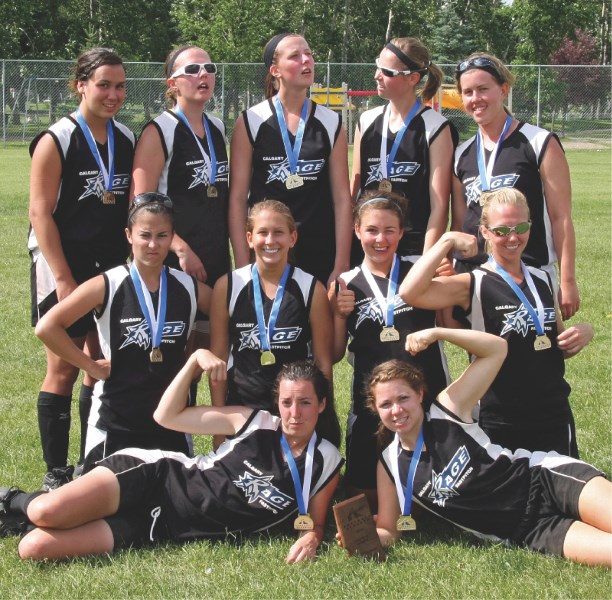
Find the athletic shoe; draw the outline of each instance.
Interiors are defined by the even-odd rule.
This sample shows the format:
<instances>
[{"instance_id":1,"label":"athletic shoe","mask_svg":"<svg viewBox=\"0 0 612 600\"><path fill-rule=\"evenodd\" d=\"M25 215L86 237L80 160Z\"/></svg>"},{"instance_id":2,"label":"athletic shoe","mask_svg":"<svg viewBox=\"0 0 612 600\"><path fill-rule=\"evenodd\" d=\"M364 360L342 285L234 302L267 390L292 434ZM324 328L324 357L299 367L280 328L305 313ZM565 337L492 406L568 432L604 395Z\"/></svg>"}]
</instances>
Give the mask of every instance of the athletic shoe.
<instances>
[{"instance_id":1,"label":"athletic shoe","mask_svg":"<svg viewBox=\"0 0 612 600\"><path fill-rule=\"evenodd\" d=\"M8 488L4 487L0 487L0 538L14 535L18 535L25 532L28 523L27 519L24 515L10 510L9 506L11 499L18 493L22 491L15 487Z\"/></svg>"},{"instance_id":2,"label":"athletic shoe","mask_svg":"<svg viewBox=\"0 0 612 600\"><path fill-rule=\"evenodd\" d=\"M62 467L54 468L44 475L42 489L44 491L50 491L58 488L68 483L73 480L74 466L68 466L66 467Z\"/></svg>"}]
</instances>

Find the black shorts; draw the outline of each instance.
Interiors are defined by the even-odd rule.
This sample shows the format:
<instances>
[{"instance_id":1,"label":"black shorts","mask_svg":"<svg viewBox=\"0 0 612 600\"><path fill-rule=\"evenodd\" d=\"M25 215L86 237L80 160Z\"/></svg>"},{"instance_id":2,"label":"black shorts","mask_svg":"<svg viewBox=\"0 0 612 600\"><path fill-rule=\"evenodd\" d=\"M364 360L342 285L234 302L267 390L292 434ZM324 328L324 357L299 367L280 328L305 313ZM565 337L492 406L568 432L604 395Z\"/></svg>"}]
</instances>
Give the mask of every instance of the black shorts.
<instances>
[{"instance_id":1,"label":"black shorts","mask_svg":"<svg viewBox=\"0 0 612 600\"><path fill-rule=\"evenodd\" d=\"M586 463L561 456L546 457L540 466L533 468L528 501L524 517L510 543L525 547L535 551L559 556L563 556L563 546L567 532L572 524L580 519L578 508L579 497L586 483L595 477L604 475L601 471Z\"/></svg>"},{"instance_id":2,"label":"black shorts","mask_svg":"<svg viewBox=\"0 0 612 600\"><path fill-rule=\"evenodd\" d=\"M346 460L345 481L353 487L361 489L373 489L377 488L376 475L378 456L376 434L380 422L378 417L368 411L364 411L358 414L349 413L348 417L346 435Z\"/></svg>"}]
</instances>

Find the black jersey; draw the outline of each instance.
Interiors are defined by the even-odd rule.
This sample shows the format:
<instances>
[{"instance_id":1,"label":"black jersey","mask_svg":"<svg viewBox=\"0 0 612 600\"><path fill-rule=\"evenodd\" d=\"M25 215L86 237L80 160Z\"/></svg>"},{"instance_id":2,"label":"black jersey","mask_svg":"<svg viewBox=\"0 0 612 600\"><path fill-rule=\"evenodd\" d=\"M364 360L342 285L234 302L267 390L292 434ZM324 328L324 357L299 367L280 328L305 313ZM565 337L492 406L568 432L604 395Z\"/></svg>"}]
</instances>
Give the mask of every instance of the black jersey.
<instances>
[{"instance_id":1,"label":"black jersey","mask_svg":"<svg viewBox=\"0 0 612 600\"><path fill-rule=\"evenodd\" d=\"M120 509L149 511L159 506L161 520L166 524L166 536L178 541L202 537L254 532L269 528L297 514L296 494L290 470L283 456L280 440L281 432L280 419L264 411L254 411L240 431L221 445L215 453L189 458L179 453L130 449L123 450L99 463L108 467L121 477L122 470L132 468L142 472L142 485L123 486ZM343 461L338 451L328 440L318 438L315 447L310 498L327 485L342 466ZM298 471L303 482L306 451L296 459ZM152 540L158 538L158 531L151 527Z\"/></svg>"},{"instance_id":2,"label":"black jersey","mask_svg":"<svg viewBox=\"0 0 612 600\"><path fill-rule=\"evenodd\" d=\"M115 204L103 204L102 199L104 187L103 175L76 120L71 116L62 119L40 134L31 142L29 150L32 155L41 137L48 134L55 141L61 160L61 183L53 216L58 228L64 254L76 281L80 283L104 270L125 262L128 254L128 244L125 236L135 139L133 133L122 124L111 120L114 136L114 175L112 190L115 197ZM28 248L35 259L40 252L34 232L31 227ZM102 160L106 162L108 156L107 145L98 144Z\"/></svg>"},{"instance_id":3,"label":"black jersey","mask_svg":"<svg viewBox=\"0 0 612 600\"><path fill-rule=\"evenodd\" d=\"M102 310L96 316L100 344L104 357L111 361L111 372L109 378L96 384L89 424L105 431L136 432L154 432L162 428L153 420L153 414L163 393L185 362L185 345L194 320L197 306L197 290L193 278L176 269L167 269L167 302L165 323L160 348L163 355L163 362L152 363L149 356L152 348L152 341L147 321L140 307L132 279L127 266L120 266L104 273L106 290ZM153 299L155 308L158 300L154 295Z\"/></svg>"},{"instance_id":4,"label":"black jersey","mask_svg":"<svg viewBox=\"0 0 612 600\"><path fill-rule=\"evenodd\" d=\"M585 463L554 453L519 451L513 452L492 443L477 423L465 423L436 401L427 412L423 427L425 445L415 473L412 500L435 514L483 538L496 541L514 538L524 518L534 479L539 469L563 470L564 465ZM412 453L401 448L399 456L399 473L401 482L405 485ZM393 481L390 455L393 444L384 450L380 459Z\"/></svg>"},{"instance_id":5,"label":"black jersey","mask_svg":"<svg viewBox=\"0 0 612 600\"><path fill-rule=\"evenodd\" d=\"M449 384L446 360L441 343L433 344L415 357L405 351L405 337L410 333L435 326L435 312L416 308L406 304L398 294L395 298L394 315L394 326L400 334L400 340L395 342L382 342L379 337L385 322L385 316L360 266L341 275L349 290L355 292L355 307L346 322L349 339L348 348L354 368L352 387L352 413L357 414L366 411L364 387L372 369L384 361L397 358L416 364L423 369L428 390L433 398ZM414 263L408 257L401 257L398 281L402 281ZM389 283L389 279L373 275L385 299Z\"/></svg>"},{"instance_id":6,"label":"black jersey","mask_svg":"<svg viewBox=\"0 0 612 600\"><path fill-rule=\"evenodd\" d=\"M431 167L429 153L431 144L446 127L450 127L449 121L439 113L429 107L424 107L422 111L412 119L403 137L387 179L391 182L393 191L407 197L409 201L409 209L404 222L405 232L398 248L398 255L422 255L424 240L431 211L429 181L430 183ZM365 190L378 189L379 183L383 179L380 161L380 154L384 116L389 104L363 112L357 124L361 135L360 153L361 163L360 194ZM387 157L390 152L396 139L396 133L387 131Z\"/></svg>"},{"instance_id":7,"label":"black jersey","mask_svg":"<svg viewBox=\"0 0 612 600\"><path fill-rule=\"evenodd\" d=\"M248 136L253 148L253 170L248 202L250 206L266 198L280 200L289 206L297 224L298 240L294 250L297 266L326 283L335 261L335 220L329 170L329 157L341 130L340 116L332 111L313 102L305 127L296 173L303 178L304 185L288 190L285 183L290 173L289 166L273 101L269 99L243 112L243 116ZM295 143L295 137L289 132L291 144Z\"/></svg>"},{"instance_id":8,"label":"black jersey","mask_svg":"<svg viewBox=\"0 0 612 600\"><path fill-rule=\"evenodd\" d=\"M565 422L571 413L569 402L570 385L564 379L565 368L563 354L557 343L557 319L550 282L546 273L528 266L545 311L545 331L552 344L551 349L536 351L534 347L536 332L532 317L510 287L498 273L482 268L475 269L471 274L471 303L467 315L473 329L502 336L509 343L507 356L496 378L480 402L480 420L483 425L535 426L539 423L551 425ZM519 286L534 307L535 301L525 281Z\"/></svg>"},{"instance_id":9,"label":"black jersey","mask_svg":"<svg viewBox=\"0 0 612 600\"><path fill-rule=\"evenodd\" d=\"M229 173L224 124L214 116L206 115L216 157L216 177L214 185L218 196L209 197L208 192L210 184L209 177L201 151L191 131L173 112L167 110L147 125L158 129L164 153L165 162L158 186L158 191L169 196L173 200L175 217L175 230L201 260L207 272L207 284L213 286L218 278L229 271L230 264L228 222L228 179ZM171 252L166 262L172 267L180 268L177 256ZM208 141L202 138L199 143L208 156Z\"/></svg>"},{"instance_id":10,"label":"black jersey","mask_svg":"<svg viewBox=\"0 0 612 600\"><path fill-rule=\"evenodd\" d=\"M228 364L228 403L269 410L273 407L272 388L277 375L283 365L312 356L312 335L309 317L316 281L314 277L297 268L291 267L270 345L276 360L275 365L261 366L261 347L254 301L254 291L252 277L252 265L248 265L232 272L228 280L228 298L230 353ZM263 295L263 307L266 324L268 322L273 300Z\"/></svg>"},{"instance_id":11,"label":"black jersey","mask_svg":"<svg viewBox=\"0 0 612 600\"><path fill-rule=\"evenodd\" d=\"M547 199L544 194L544 188L539 169L548 145L553 137L558 140L556 135L545 130L526 123L519 123L518 127L502 141L493 169L490 184L491 190L507 187L516 188L525 195L530 209L532 227L528 243L523 254L523 259L526 264L539 267L555 263L557 259L553 243L552 230L547 204L556 200ZM462 228L463 231L474 235L479 239L480 253L469 259L456 258L474 265L482 264L487 258L484 248L484 240L478 233L481 210L480 200L481 184L478 169L476 139L475 135L456 149L455 156L455 173L462 183L463 195L467 207Z\"/></svg>"}]
</instances>

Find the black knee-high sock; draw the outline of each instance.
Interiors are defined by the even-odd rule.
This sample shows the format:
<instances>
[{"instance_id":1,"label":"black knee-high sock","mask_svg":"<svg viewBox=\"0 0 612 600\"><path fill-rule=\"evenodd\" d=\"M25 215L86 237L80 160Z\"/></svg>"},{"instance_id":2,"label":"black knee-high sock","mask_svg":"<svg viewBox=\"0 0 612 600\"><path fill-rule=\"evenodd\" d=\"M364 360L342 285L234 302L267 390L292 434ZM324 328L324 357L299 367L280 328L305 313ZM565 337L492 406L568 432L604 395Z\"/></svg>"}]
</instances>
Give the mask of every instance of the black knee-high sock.
<instances>
[{"instance_id":1,"label":"black knee-high sock","mask_svg":"<svg viewBox=\"0 0 612 600\"><path fill-rule=\"evenodd\" d=\"M49 471L57 467L63 467L67 466L70 422L71 397L58 395L53 393L41 391L38 397L38 419L44 460Z\"/></svg>"},{"instance_id":2,"label":"black knee-high sock","mask_svg":"<svg viewBox=\"0 0 612 600\"><path fill-rule=\"evenodd\" d=\"M27 509L32 500L43 494L49 493L46 491L36 491L31 493L25 492L18 492L11 500L8 508L12 511L21 513L27 517Z\"/></svg>"},{"instance_id":3,"label":"black knee-high sock","mask_svg":"<svg viewBox=\"0 0 612 600\"><path fill-rule=\"evenodd\" d=\"M92 401L93 387L83 384L80 391L79 402L80 432L80 453L78 463L82 464L85 457L85 451L86 437L88 425L87 423L91 408Z\"/></svg>"}]
</instances>

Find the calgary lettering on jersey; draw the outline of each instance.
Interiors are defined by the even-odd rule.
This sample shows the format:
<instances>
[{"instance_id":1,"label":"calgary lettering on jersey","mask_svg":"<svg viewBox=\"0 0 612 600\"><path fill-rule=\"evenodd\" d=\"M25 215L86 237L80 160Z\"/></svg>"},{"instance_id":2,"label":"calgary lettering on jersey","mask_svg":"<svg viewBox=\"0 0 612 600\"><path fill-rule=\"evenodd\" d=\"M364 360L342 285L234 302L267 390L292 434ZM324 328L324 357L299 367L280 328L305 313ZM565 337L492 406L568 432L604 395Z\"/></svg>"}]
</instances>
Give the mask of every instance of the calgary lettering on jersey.
<instances>
[{"instance_id":1,"label":"calgary lettering on jersey","mask_svg":"<svg viewBox=\"0 0 612 600\"><path fill-rule=\"evenodd\" d=\"M315 160L298 160L296 170L296 174L307 180L312 179L316 179L317 174L323 169L325 163L325 159L317 159ZM279 181L283 184L291 174L289 163L289 159L285 158L282 162L270 164L266 184L275 181Z\"/></svg>"},{"instance_id":2,"label":"calgary lettering on jersey","mask_svg":"<svg viewBox=\"0 0 612 600\"><path fill-rule=\"evenodd\" d=\"M192 161L186 165L198 164L193 168L193 179L188 189L191 189L199 185L203 185L208 186L210 182L209 176L206 170L206 166L203 160ZM215 181L217 182L222 181L226 181L229 172L228 161L217 162L216 176Z\"/></svg>"},{"instance_id":3,"label":"calgary lettering on jersey","mask_svg":"<svg viewBox=\"0 0 612 600\"><path fill-rule=\"evenodd\" d=\"M79 174L81 175L96 174L92 177L86 178L85 188L84 191L78 199L78 201L93 195L97 199L103 195L105 191L105 187L102 172L98 171L91 172L83 172ZM130 180L130 175L126 174L115 174L113 178L112 188L113 192L120 192L125 191L129 188Z\"/></svg>"},{"instance_id":4,"label":"calgary lettering on jersey","mask_svg":"<svg viewBox=\"0 0 612 600\"><path fill-rule=\"evenodd\" d=\"M394 162L388 175L389 179L411 176L415 174L421 166L420 163L414 162ZM368 176L365 185L366 186L371 183L375 183L380 181L384 178L383 176L382 167L379 159L373 159L377 161L376 164L372 164L369 169Z\"/></svg>"},{"instance_id":5,"label":"calgary lettering on jersey","mask_svg":"<svg viewBox=\"0 0 612 600\"><path fill-rule=\"evenodd\" d=\"M149 328L146 319L142 318L137 324L126 327L125 339L123 343L119 348L120 350L129 345L135 344L144 349L150 347L150 337ZM167 338L178 337L184 332L186 325L184 321L166 322L162 332L162 338ZM162 339L162 343L167 342L173 343L175 341Z\"/></svg>"},{"instance_id":6,"label":"calgary lettering on jersey","mask_svg":"<svg viewBox=\"0 0 612 600\"><path fill-rule=\"evenodd\" d=\"M276 328L270 340L271 347L289 349L288 345L283 346L283 344L290 344L299 338L302 328L298 326L292 326L294 327ZM247 331L240 332L240 344L238 351L245 349L253 349L257 350L261 349L258 329L257 324Z\"/></svg>"},{"instance_id":7,"label":"calgary lettering on jersey","mask_svg":"<svg viewBox=\"0 0 612 600\"><path fill-rule=\"evenodd\" d=\"M503 175L497 175L492 177L490 183L490 191L503 188L514 188L520 176L516 174L505 174ZM470 183L465 188L466 199L467 205L474 204L478 205L482 193L480 176L478 176ZM464 185L467 180L465 180Z\"/></svg>"},{"instance_id":8,"label":"calgary lettering on jersey","mask_svg":"<svg viewBox=\"0 0 612 600\"><path fill-rule=\"evenodd\" d=\"M358 307L356 327L358 327L364 321L369 319L378 324L383 325L385 324L385 316L378 302L375 298L370 298L361 301L361 305ZM400 296L396 295L394 302L394 314L398 314L407 311L413 310L413 307L408 305L402 300Z\"/></svg>"},{"instance_id":9,"label":"calgary lettering on jersey","mask_svg":"<svg viewBox=\"0 0 612 600\"><path fill-rule=\"evenodd\" d=\"M256 475L245 469L244 474L239 476L238 480L233 480L234 485L243 492L249 504L257 502L259 505L275 514L289 507L294 499L280 491L277 487L273 485L273 475ZM251 464L247 464L248 468L252 468ZM253 469L260 473L260 471Z\"/></svg>"},{"instance_id":10,"label":"calgary lettering on jersey","mask_svg":"<svg viewBox=\"0 0 612 600\"><path fill-rule=\"evenodd\" d=\"M499 335L502 336L506 333L513 331L525 337L531 331L535 330L533 319L529 312L521 302L520 307L504 316L504 325L502 330ZM544 309L545 316L544 323L552 323L556 321L556 313L554 307Z\"/></svg>"},{"instance_id":11,"label":"calgary lettering on jersey","mask_svg":"<svg viewBox=\"0 0 612 600\"><path fill-rule=\"evenodd\" d=\"M469 474L474 470L472 466L463 474L470 460L469 453L465 445L460 447L444 469L439 475L432 470L432 488L428 495L428 497L433 499L434 504L444 507L446 500L459 494L458 489Z\"/></svg>"}]
</instances>

